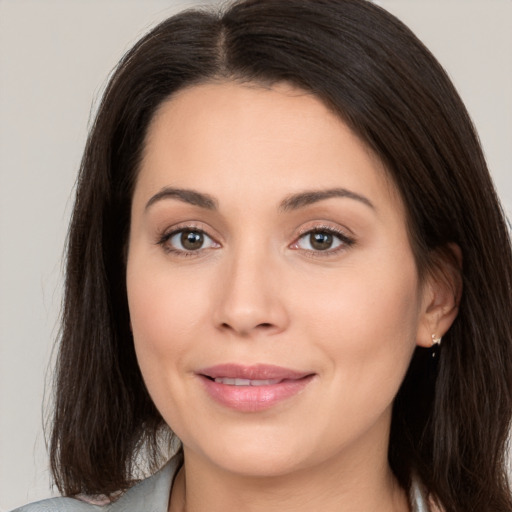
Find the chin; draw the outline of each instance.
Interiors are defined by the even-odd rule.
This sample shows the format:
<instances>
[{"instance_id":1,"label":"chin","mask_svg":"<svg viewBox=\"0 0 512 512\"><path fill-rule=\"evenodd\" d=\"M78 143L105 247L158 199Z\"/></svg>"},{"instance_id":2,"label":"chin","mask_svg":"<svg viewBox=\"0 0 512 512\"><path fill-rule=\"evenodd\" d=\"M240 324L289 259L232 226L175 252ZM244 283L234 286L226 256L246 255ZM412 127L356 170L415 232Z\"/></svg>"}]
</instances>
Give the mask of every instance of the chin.
<instances>
[{"instance_id":1,"label":"chin","mask_svg":"<svg viewBox=\"0 0 512 512\"><path fill-rule=\"evenodd\" d=\"M213 463L224 470L241 476L265 478L284 476L302 468L303 465L297 459L297 452L291 454L280 452L272 452L263 448L259 450L249 449L240 451L234 450L220 454L211 454Z\"/></svg>"},{"instance_id":2,"label":"chin","mask_svg":"<svg viewBox=\"0 0 512 512\"><path fill-rule=\"evenodd\" d=\"M244 429L230 429L222 435L211 434L202 439L208 438L208 443L197 445L184 443L185 456L189 455L208 460L210 464L229 472L244 476L263 477L272 477L284 475L297 470L308 463L303 460L306 452L303 441L287 432L269 432L266 428Z\"/></svg>"}]
</instances>

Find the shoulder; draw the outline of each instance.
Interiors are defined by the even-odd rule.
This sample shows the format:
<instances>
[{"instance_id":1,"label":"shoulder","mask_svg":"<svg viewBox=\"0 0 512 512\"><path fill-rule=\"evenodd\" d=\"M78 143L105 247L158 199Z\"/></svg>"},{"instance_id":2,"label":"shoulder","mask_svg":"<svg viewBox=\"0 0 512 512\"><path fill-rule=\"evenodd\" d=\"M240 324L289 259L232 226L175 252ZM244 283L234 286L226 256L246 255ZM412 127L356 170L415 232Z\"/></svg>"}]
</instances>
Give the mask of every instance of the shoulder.
<instances>
[{"instance_id":1,"label":"shoulder","mask_svg":"<svg viewBox=\"0 0 512 512\"><path fill-rule=\"evenodd\" d=\"M139 512L143 510L147 512L167 512L171 487L174 477L181 465L181 457L176 456L167 463L162 469L152 476L142 481L124 493L114 502L103 505L97 505L72 498L64 497L48 499L23 506L11 512Z\"/></svg>"},{"instance_id":2,"label":"shoulder","mask_svg":"<svg viewBox=\"0 0 512 512\"><path fill-rule=\"evenodd\" d=\"M107 507L103 507L90 504L77 499L62 497L48 499L23 506L12 511L13 512L59 512L63 511L84 512L92 512L96 510L100 510L105 511Z\"/></svg>"}]
</instances>

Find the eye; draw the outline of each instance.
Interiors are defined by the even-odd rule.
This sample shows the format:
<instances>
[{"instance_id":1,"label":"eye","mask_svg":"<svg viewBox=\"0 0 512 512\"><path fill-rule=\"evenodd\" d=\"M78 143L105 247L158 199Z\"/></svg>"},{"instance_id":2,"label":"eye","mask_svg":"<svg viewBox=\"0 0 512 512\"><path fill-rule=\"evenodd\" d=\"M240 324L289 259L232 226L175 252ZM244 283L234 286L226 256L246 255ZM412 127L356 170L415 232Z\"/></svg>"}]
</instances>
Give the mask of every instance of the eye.
<instances>
[{"instance_id":1,"label":"eye","mask_svg":"<svg viewBox=\"0 0 512 512\"><path fill-rule=\"evenodd\" d=\"M312 252L325 252L331 254L340 249L346 248L354 244L354 240L342 233L330 228L316 228L304 233L291 248L301 249Z\"/></svg>"},{"instance_id":2,"label":"eye","mask_svg":"<svg viewBox=\"0 0 512 512\"><path fill-rule=\"evenodd\" d=\"M191 228L183 228L164 235L159 242L167 251L177 253L181 255L186 255L206 249L219 247L219 245L202 230Z\"/></svg>"}]
</instances>

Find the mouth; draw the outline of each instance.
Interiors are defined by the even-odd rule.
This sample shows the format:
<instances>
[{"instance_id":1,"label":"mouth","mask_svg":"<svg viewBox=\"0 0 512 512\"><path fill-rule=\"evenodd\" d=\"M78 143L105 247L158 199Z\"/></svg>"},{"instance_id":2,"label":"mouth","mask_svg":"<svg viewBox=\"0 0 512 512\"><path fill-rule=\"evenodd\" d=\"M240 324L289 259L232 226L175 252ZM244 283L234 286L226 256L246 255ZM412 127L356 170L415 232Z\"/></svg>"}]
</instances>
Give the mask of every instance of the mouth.
<instances>
[{"instance_id":1,"label":"mouth","mask_svg":"<svg viewBox=\"0 0 512 512\"><path fill-rule=\"evenodd\" d=\"M242 386L265 386L277 384L284 381L278 379L256 380L245 379L222 377L217 377L219 378L211 379L215 382L227 385Z\"/></svg>"},{"instance_id":2,"label":"mouth","mask_svg":"<svg viewBox=\"0 0 512 512\"><path fill-rule=\"evenodd\" d=\"M276 381L271 383L275 383L285 380L297 380L311 374L313 372L305 372L274 365L260 364L254 365L222 364L200 370L198 373L213 380L220 379L224 379L236 381L249 381L253 382ZM237 384L234 382L226 382L226 384L243 385L251 385L249 384ZM256 385L265 385L263 384L253 384Z\"/></svg>"},{"instance_id":3,"label":"mouth","mask_svg":"<svg viewBox=\"0 0 512 512\"><path fill-rule=\"evenodd\" d=\"M234 364L225 364L203 369L197 373L209 397L222 406L242 412L255 412L271 408L284 401L291 399L305 390L316 374L309 372L303 372L272 365L262 365L246 366Z\"/></svg>"}]
</instances>

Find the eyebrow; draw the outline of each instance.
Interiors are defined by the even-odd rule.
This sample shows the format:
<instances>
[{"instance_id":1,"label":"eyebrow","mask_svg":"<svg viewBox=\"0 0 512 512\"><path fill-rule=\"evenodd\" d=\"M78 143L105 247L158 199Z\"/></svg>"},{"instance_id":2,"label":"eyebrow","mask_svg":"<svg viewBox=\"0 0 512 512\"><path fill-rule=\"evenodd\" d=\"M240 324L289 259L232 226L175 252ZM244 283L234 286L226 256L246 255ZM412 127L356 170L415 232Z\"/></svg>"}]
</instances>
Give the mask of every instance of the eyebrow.
<instances>
[{"instance_id":1,"label":"eyebrow","mask_svg":"<svg viewBox=\"0 0 512 512\"><path fill-rule=\"evenodd\" d=\"M340 198L349 198L360 202L374 210L375 208L371 201L364 196L343 188L331 188L333 189L306 191L291 195L283 200L280 205L280 210L286 212L296 210L323 200L337 197Z\"/></svg>"},{"instance_id":2,"label":"eyebrow","mask_svg":"<svg viewBox=\"0 0 512 512\"><path fill-rule=\"evenodd\" d=\"M165 187L150 198L145 207L146 210L155 203L164 199L176 199L189 204L209 210L218 210L218 202L211 195L188 189Z\"/></svg>"},{"instance_id":3,"label":"eyebrow","mask_svg":"<svg viewBox=\"0 0 512 512\"><path fill-rule=\"evenodd\" d=\"M324 200L337 197L356 200L373 209L375 208L371 201L364 196L343 188L333 188L331 189L306 191L291 195L287 197L280 203L279 210L283 212L293 211L318 202ZM218 210L218 202L213 196L190 189L183 189L179 188L165 187L150 198L145 207L146 210L155 203L161 200L168 199L176 199L183 202L209 210Z\"/></svg>"}]
</instances>

